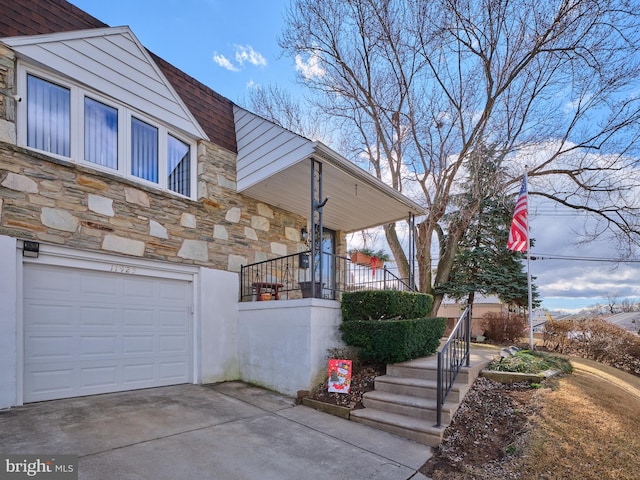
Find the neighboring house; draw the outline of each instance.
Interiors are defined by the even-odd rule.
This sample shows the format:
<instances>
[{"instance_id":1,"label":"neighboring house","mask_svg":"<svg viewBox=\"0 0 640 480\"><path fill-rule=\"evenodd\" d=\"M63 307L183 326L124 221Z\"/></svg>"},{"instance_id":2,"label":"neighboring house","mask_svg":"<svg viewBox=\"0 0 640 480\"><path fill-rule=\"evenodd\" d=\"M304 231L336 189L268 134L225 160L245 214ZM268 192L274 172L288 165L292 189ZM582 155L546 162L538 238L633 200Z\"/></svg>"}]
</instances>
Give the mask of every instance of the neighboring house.
<instances>
[{"instance_id":1,"label":"neighboring house","mask_svg":"<svg viewBox=\"0 0 640 480\"><path fill-rule=\"evenodd\" d=\"M501 313L509 311L507 306L501 303L497 297L485 297L481 295L476 295L472 310L471 329L471 336L475 338L479 335L483 335L485 330L483 323L483 318L486 313ZM447 331L450 332L453 328L463 312L467 304L459 303L447 298L442 303L438 311L437 316L447 318Z\"/></svg>"},{"instance_id":2,"label":"neighboring house","mask_svg":"<svg viewBox=\"0 0 640 480\"><path fill-rule=\"evenodd\" d=\"M184 383L202 383L241 379L291 394L310 386L324 365L326 349L339 345L339 302L319 297L272 302L239 302L241 266L301 252L308 248L300 234L317 223L318 201L329 196L320 221L335 253L345 255L345 233L423 213L420 207L321 144L303 138L251 114L146 50L127 26L111 28L63 0L0 0L0 191L0 408L43 400Z\"/></svg>"}]
</instances>

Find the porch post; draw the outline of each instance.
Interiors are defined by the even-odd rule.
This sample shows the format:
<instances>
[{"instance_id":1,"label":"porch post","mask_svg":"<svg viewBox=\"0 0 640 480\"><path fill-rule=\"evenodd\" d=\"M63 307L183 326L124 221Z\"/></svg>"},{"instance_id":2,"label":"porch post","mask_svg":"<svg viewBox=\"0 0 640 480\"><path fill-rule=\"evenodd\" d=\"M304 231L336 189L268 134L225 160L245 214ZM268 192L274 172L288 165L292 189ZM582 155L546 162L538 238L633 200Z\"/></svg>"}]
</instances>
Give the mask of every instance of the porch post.
<instances>
[{"instance_id":1,"label":"porch post","mask_svg":"<svg viewBox=\"0 0 640 480\"><path fill-rule=\"evenodd\" d=\"M416 289L415 274L416 247L415 240L415 215L411 212L409 212L409 278L409 284L411 288Z\"/></svg>"},{"instance_id":2,"label":"porch post","mask_svg":"<svg viewBox=\"0 0 640 480\"><path fill-rule=\"evenodd\" d=\"M322 240L323 230L323 208L329 198L323 199L322 184L323 186L322 169L322 163L311 157L311 258L312 277L311 290L311 298L318 298L316 294L322 294L323 268ZM316 264L318 268L318 284L320 288L320 292L316 292Z\"/></svg>"}]
</instances>

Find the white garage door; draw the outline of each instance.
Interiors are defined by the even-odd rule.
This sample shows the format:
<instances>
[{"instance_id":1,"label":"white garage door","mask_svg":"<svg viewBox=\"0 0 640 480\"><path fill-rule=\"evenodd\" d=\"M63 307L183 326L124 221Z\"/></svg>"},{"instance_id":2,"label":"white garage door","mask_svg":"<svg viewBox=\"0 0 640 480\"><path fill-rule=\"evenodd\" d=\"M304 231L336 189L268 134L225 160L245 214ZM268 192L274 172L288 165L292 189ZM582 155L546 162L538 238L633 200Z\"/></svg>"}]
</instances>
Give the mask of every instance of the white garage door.
<instances>
[{"instance_id":1,"label":"white garage door","mask_svg":"<svg viewBox=\"0 0 640 480\"><path fill-rule=\"evenodd\" d=\"M191 378L191 315L192 283L187 281L35 264L24 264L24 401L28 402L169 385L189 382Z\"/></svg>"}]
</instances>

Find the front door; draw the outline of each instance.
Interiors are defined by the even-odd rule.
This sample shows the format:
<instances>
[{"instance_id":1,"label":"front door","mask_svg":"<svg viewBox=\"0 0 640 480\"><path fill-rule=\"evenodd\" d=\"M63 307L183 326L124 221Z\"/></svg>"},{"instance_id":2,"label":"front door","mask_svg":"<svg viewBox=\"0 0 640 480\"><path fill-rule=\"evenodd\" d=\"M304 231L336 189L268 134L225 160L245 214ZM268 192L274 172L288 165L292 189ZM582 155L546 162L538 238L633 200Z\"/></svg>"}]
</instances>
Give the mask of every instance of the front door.
<instances>
[{"instance_id":1,"label":"front door","mask_svg":"<svg viewBox=\"0 0 640 480\"><path fill-rule=\"evenodd\" d=\"M322 270L321 281L324 285L321 295L321 298L335 299L335 274L336 270L335 265L335 242L336 232L325 227L323 230L321 246L322 258ZM320 262L317 262L316 269L320 270Z\"/></svg>"}]
</instances>

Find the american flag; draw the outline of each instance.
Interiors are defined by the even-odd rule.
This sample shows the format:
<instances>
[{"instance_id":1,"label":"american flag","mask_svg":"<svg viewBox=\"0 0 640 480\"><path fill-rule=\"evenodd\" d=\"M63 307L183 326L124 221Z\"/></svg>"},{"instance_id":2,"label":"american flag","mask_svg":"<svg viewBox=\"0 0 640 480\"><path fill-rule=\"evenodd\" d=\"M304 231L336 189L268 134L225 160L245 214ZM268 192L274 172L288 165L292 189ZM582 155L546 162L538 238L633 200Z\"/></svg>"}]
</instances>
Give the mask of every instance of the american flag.
<instances>
[{"instance_id":1,"label":"american flag","mask_svg":"<svg viewBox=\"0 0 640 480\"><path fill-rule=\"evenodd\" d=\"M528 247L527 205L527 175L525 174L516 204L507 244L507 248L510 250L520 252L525 252Z\"/></svg>"}]
</instances>

